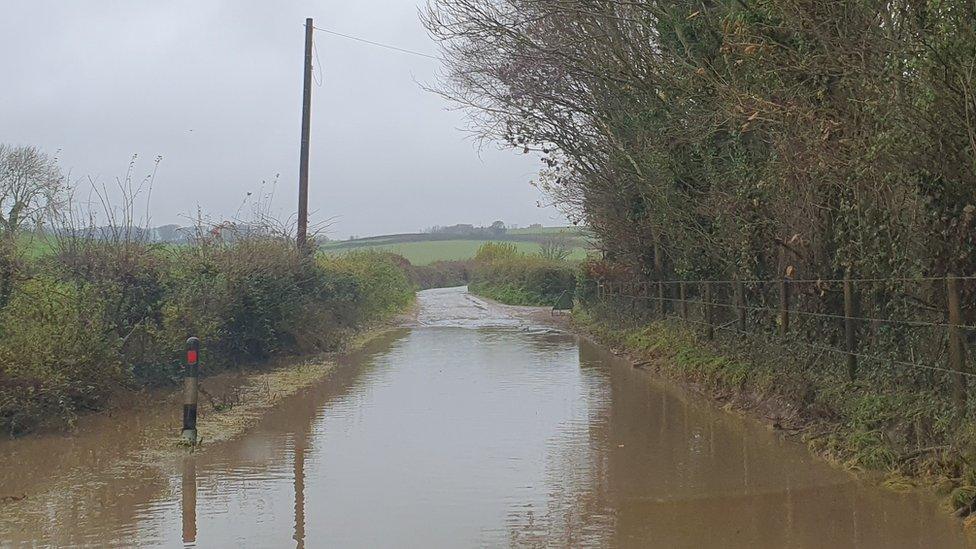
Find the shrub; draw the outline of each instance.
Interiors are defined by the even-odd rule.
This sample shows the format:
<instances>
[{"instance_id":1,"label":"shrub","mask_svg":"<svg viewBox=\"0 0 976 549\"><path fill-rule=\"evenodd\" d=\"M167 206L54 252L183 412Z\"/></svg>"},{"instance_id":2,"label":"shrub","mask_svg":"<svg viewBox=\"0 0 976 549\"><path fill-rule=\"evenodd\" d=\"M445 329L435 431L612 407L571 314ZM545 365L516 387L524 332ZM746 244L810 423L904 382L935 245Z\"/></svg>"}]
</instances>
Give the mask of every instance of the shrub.
<instances>
[{"instance_id":1,"label":"shrub","mask_svg":"<svg viewBox=\"0 0 976 549\"><path fill-rule=\"evenodd\" d=\"M482 257L493 257L490 261L476 261L471 280L470 288L475 292L506 303L520 305L553 305L564 292L574 292L576 280L576 268L573 263L548 259L536 255L508 254L506 250L499 254L494 249Z\"/></svg>"},{"instance_id":2,"label":"shrub","mask_svg":"<svg viewBox=\"0 0 976 549\"><path fill-rule=\"evenodd\" d=\"M46 416L59 416L70 420L79 409L97 408L111 391L130 379L121 362L120 348L122 341L113 335L106 321L108 317L105 304L94 289L57 281L49 277L39 277L17 286L0 317L0 422L7 430L15 432L25 430L38 423Z\"/></svg>"},{"instance_id":3,"label":"shrub","mask_svg":"<svg viewBox=\"0 0 976 549\"><path fill-rule=\"evenodd\" d=\"M164 293L163 274L168 265L165 248L137 241L125 240L100 240L93 238L76 238L62 241L53 256L42 260L42 267L62 280L78 287L85 287L103 301L108 326L120 337L125 337L138 325L156 318Z\"/></svg>"},{"instance_id":4,"label":"shrub","mask_svg":"<svg viewBox=\"0 0 976 549\"><path fill-rule=\"evenodd\" d=\"M41 271L97 301L102 312L102 338L119 340L119 360L140 380L150 369L147 364L157 362L161 357L152 335L162 319L163 304L167 296L166 275L172 263L171 253L164 247L124 237L99 239L92 234L70 238L59 238L53 255L41 258L38 267Z\"/></svg>"},{"instance_id":5,"label":"shrub","mask_svg":"<svg viewBox=\"0 0 976 549\"><path fill-rule=\"evenodd\" d=\"M121 239L63 238L56 253L38 261L11 294L9 303L0 310L0 426L11 431L25 431L45 418L71 419L79 409L98 408L115 388L126 383L159 384L173 381L179 373L186 337L200 337L207 373L274 355L339 349L352 331L372 321L387 318L412 302L413 286L407 275L408 264L393 254L369 251L316 259L299 253L288 239L259 236L226 242L217 238L174 249Z\"/></svg>"},{"instance_id":6,"label":"shrub","mask_svg":"<svg viewBox=\"0 0 976 549\"><path fill-rule=\"evenodd\" d=\"M474 258L475 263L486 264L502 259L517 257L519 253L515 244L510 242L486 242L479 247Z\"/></svg>"},{"instance_id":7,"label":"shrub","mask_svg":"<svg viewBox=\"0 0 976 549\"><path fill-rule=\"evenodd\" d=\"M263 359L276 352L294 348L298 338L296 330L315 329L315 326L301 327L296 325L295 318L319 298L320 275L311 259L304 257L285 241L267 238L244 239L224 247L204 247L202 261L213 261L218 273L221 294L220 301L213 303L223 318L221 350L229 356L242 359Z\"/></svg>"},{"instance_id":8,"label":"shrub","mask_svg":"<svg viewBox=\"0 0 976 549\"><path fill-rule=\"evenodd\" d=\"M340 256L324 256L319 259L319 265L338 279L343 276L354 281L350 288L354 294L348 295L337 293L335 297L353 298L355 315L350 319L354 323L367 322L388 317L410 304L413 299L413 287L407 276L405 268L410 264L400 256L387 252L371 250L349 252Z\"/></svg>"},{"instance_id":9,"label":"shrub","mask_svg":"<svg viewBox=\"0 0 976 549\"><path fill-rule=\"evenodd\" d=\"M633 280L634 274L629 268L620 264L590 257L582 263L577 272L576 298L582 302L587 303L593 302L597 296L597 284L599 280L605 283L627 283Z\"/></svg>"},{"instance_id":10,"label":"shrub","mask_svg":"<svg viewBox=\"0 0 976 549\"><path fill-rule=\"evenodd\" d=\"M557 261L566 261L572 253L573 249L573 241L565 235L559 234L545 238L540 244L540 248L539 255L546 259Z\"/></svg>"},{"instance_id":11,"label":"shrub","mask_svg":"<svg viewBox=\"0 0 976 549\"><path fill-rule=\"evenodd\" d=\"M428 265L415 266L411 265L408 272L411 282L419 289L439 288L461 286L466 285L470 279L470 261L437 261Z\"/></svg>"}]
</instances>

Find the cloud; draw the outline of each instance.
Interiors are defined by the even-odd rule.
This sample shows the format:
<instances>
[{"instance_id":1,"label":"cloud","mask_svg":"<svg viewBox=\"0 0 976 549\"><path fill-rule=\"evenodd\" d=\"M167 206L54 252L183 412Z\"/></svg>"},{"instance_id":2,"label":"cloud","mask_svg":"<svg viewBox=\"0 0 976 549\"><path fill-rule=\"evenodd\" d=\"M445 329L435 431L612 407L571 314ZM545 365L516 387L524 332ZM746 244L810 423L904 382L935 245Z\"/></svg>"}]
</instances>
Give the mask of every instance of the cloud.
<instances>
[{"instance_id":1,"label":"cloud","mask_svg":"<svg viewBox=\"0 0 976 549\"><path fill-rule=\"evenodd\" d=\"M293 211L297 180L304 17L313 16L317 25L423 52L436 52L416 16L417 4L401 1L325 2L63 2L47 0L7 5L0 27L0 68L6 76L0 111L1 142L36 144L58 154L75 177L91 175L108 180L123 173L132 154L140 154L139 169L147 173L156 154L164 156L153 192L152 217L155 224L180 222L198 206L218 216L233 216L247 192L258 192L279 173L275 209L284 216ZM482 151L458 129L464 125L461 113L448 110L446 101L420 89L416 81L432 81L438 63L318 32L316 40L323 86L314 88L310 172L310 207L320 219L336 218L333 237L412 231L432 224L484 223L499 219L521 224L566 222L554 209L537 209L538 191L529 185L540 163L533 157L491 148Z\"/></svg>"}]
</instances>

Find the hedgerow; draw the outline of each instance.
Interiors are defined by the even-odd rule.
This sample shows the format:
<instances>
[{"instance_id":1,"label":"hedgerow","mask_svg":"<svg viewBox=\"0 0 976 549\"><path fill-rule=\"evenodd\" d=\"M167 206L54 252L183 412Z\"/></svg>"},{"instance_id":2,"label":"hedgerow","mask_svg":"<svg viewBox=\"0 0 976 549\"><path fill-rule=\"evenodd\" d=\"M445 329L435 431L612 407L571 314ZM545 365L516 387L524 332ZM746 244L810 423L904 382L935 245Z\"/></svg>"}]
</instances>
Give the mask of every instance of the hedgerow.
<instances>
[{"instance_id":1,"label":"hedgerow","mask_svg":"<svg viewBox=\"0 0 976 549\"><path fill-rule=\"evenodd\" d=\"M318 258L298 253L291 241L267 236L232 240L206 239L184 247L163 247L137 241L73 237L64 240L54 253L31 262L19 270L7 304L0 311L0 428L16 434L43 423L71 421L79 411L101 408L117 389L170 383L179 375L185 340L191 335L200 338L205 372L209 373L282 354L338 350L354 330L398 312L412 301L414 288L398 258L388 253L368 252Z\"/></svg>"},{"instance_id":2,"label":"hedgerow","mask_svg":"<svg viewBox=\"0 0 976 549\"><path fill-rule=\"evenodd\" d=\"M469 288L474 292L504 303L519 305L554 305L561 295L574 292L576 281L576 267L574 263L519 252L513 244L488 242L480 247L473 261L473 266Z\"/></svg>"}]
</instances>

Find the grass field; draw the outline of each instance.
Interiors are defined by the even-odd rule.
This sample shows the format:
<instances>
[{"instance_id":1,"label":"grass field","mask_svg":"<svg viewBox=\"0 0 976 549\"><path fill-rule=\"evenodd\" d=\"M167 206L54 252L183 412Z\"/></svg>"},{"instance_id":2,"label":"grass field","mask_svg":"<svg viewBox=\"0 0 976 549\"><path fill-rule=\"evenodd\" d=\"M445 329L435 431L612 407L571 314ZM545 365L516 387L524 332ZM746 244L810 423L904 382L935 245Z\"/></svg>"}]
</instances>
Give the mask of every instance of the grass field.
<instances>
[{"instance_id":1,"label":"grass field","mask_svg":"<svg viewBox=\"0 0 976 549\"><path fill-rule=\"evenodd\" d=\"M559 235L566 236L573 247L570 260L583 260L586 256L586 230L579 227L539 227L531 228L510 229L503 234L493 238L489 236L458 236L454 238L441 234L421 233L374 236L351 240L331 241L322 244L319 249L325 253L340 254L353 250L364 249L385 250L400 254L416 265L427 265L436 261L464 260L473 258L478 248L487 241L503 241L513 243L521 253L536 254L540 249L540 243Z\"/></svg>"},{"instance_id":2,"label":"grass field","mask_svg":"<svg viewBox=\"0 0 976 549\"><path fill-rule=\"evenodd\" d=\"M461 260L473 258L478 248L487 240L444 240L442 241L408 242L365 246L361 248L354 247L334 248L326 247L322 250L328 253L343 253L351 250L364 249L386 250L402 255L414 265L426 265L441 260ZM539 253L540 245L535 242L513 242L520 252L531 254ZM573 249L570 259L580 260L585 258L585 251L581 246Z\"/></svg>"},{"instance_id":3,"label":"grass field","mask_svg":"<svg viewBox=\"0 0 976 549\"><path fill-rule=\"evenodd\" d=\"M339 240L323 243L320 248L323 252L331 254L341 254L353 250L365 249L386 250L402 255L415 265L427 265L436 261L464 260L473 258L479 247L487 241L505 241L514 244L521 253L536 254L540 249L540 242L557 235L566 235L574 246L569 260L581 260L586 258L585 230L578 227L544 227L532 228L511 229L498 239L476 237L439 240L426 233L391 235L384 235L352 240ZM21 238L19 243L27 258L34 259L51 253L55 243L52 237L33 235L26 235ZM179 246L177 243L164 246Z\"/></svg>"},{"instance_id":4,"label":"grass field","mask_svg":"<svg viewBox=\"0 0 976 549\"><path fill-rule=\"evenodd\" d=\"M325 253L343 253L353 250L369 249L374 250L385 250L399 254L406 258L415 265L428 265L436 261L448 261L466 259L471 259L486 240L440 240L432 242L402 242L398 244L383 244L358 248L325 249ZM535 242L513 242L520 252L531 254L539 253L539 244ZM586 259L586 251L581 248L574 248L570 259Z\"/></svg>"},{"instance_id":5,"label":"grass field","mask_svg":"<svg viewBox=\"0 0 976 549\"><path fill-rule=\"evenodd\" d=\"M55 246L55 242L53 238L30 234L26 234L18 237L18 247L24 254L27 259L36 259L46 255L51 254Z\"/></svg>"},{"instance_id":6,"label":"grass field","mask_svg":"<svg viewBox=\"0 0 976 549\"><path fill-rule=\"evenodd\" d=\"M554 227L528 228L508 229L506 234L523 235L542 235L549 236L559 234L563 234L574 237L582 237L586 235L586 230L580 227L572 226L566 227Z\"/></svg>"}]
</instances>

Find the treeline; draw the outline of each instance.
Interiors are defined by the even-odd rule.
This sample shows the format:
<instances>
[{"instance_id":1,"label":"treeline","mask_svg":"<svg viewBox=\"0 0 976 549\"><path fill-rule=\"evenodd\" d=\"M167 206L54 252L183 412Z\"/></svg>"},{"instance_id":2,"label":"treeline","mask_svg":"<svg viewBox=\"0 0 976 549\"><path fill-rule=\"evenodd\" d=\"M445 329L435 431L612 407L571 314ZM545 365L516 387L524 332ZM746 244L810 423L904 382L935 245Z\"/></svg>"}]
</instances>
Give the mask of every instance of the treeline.
<instances>
[{"instance_id":1,"label":"treeline","mask_svg":"<svg viewBox=\"0 0 976 549\"><path fill-rule=\"evenodd\" d=\"M428 234L451 235L469 237L491 237L503 235L507 232L508 228L505 223L499 220L494 222L489 227L477 227L471 224L457 224L449 226L433 226L423 231Z\"/></svg>"},{"instance_id":2,"label":"treeline","mask_svg":"<svg viewBox=\"0 0 976 549\"><path fill-rule=\"evenodd\" d=\"M971 0L899 1L615 1L436 0L427 12L426 25L441 42L449 69L441 91L475 110L483 134L526 150L541 150L548 167L541 184L598 235L608 258L631 267L635 275L701 278L775 278L792 266L797 276L835 278L848 268L863 277L912 276L976 272L976 67L976 14Z\"/></svg>"},{"instance_id":3,"label":"treeline","mask_svg":"<svg viewBox=\"0 0 976 549\"><path fill-rule=\"evenodd\" d=\"M652 311L675 315L687 300L695 304L690 322L713 321L733 341L745 337L753 354L766 340L786 354L769 368L745 369L746 375L775 381L758 386L783 397L782 387L795 387L785 400L850 437L838 447L868 449L885 459L851 460L884 468L903 461L913 474L945 473L967 506L976 492L976 475L968 464L976 451L967 419L974 411L972 397L961 409L948 404L953 385L948 358L966 350L948 334L964 331L971 345L976 317L976 54L976 7L971 0L913 1L730 0L721 2L625 0L433 0L424 17L428 29L440 41L448 69L439 91L469 109L480 135L541 156L544 163L539 185L596 235L604 259L584 264L576 297L609 315L643 318ZM864 359L854 380L832 364L844 355L807 349L850 349L851 335ZM634 341L667 340L668 323L634 334ZM726 389L753 391L738 372ZM972 353L962 373L955 376L965 387L972 372ZM948 322L954 293L961 304L958 321ZM598 284L608 284L614 297L607 302ZM850 295L845 295L843 278L852 279ZM857 318L845 334L843 318ZM938 447L931 460L918 457Z\"/></svg>"},{"instance_id":4,"label":"treeline","mask_svg":"<svg viewBox=\"0 0 976 549\"><path fill-rule=\"evenodd\" d=\"M541 155L545 163L540 185L598 237L605 261L589 271L622 282L726 280L773 281L786 277L808 280L868 279L856 289L863 316L945 319L945 284L926 283L930 277L976 274L976 14L971 1L731 1L727 2L436 0L426 12L426 25L441 42L448 69L440 91L471 109L480 134ZM808 312L839 313L843 300L838 284L808 285L795 304ZM875 332L872 340L903 359L916 350L906 343L917 332L905 327ZM775 285L747 285L751 307L778 307ZM974 323L972 280L960 280L965 324Z\"/></svg>"}]
</instances>

